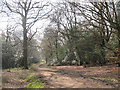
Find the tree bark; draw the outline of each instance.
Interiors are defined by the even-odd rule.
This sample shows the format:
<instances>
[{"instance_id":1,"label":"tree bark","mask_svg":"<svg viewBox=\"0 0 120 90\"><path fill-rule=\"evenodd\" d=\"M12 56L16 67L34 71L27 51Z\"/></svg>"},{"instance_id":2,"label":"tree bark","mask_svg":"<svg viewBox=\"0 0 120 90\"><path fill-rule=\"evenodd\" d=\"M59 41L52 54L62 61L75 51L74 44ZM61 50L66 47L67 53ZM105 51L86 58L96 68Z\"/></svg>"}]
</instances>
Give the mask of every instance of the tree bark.
<instances>
[{"instance_id":1,"label":"tree bark","mask_svg":"<svg viewBox=\"0 0 120 90\"><path fill-rule=\"evenodd\" d=\"M28 69L27 60L27 35L26 30L22 32L24 32L24 34L23 47L23 51L24 63L24 69Z\"/></svg>"},{"instance_id":2,"label":"tree bark","mask_svg":"<svg viewBox=\"0 0 120 90\"><path fill-rule=\"evenodd\" d=\"M28 58L27 51L28 51L27 48L27 31L26 27L27 17L27 12L25 10L25 16L23 18L23 50L24 64L24 69L28 69L27 58Z\"/></svg>"}]
</instances>

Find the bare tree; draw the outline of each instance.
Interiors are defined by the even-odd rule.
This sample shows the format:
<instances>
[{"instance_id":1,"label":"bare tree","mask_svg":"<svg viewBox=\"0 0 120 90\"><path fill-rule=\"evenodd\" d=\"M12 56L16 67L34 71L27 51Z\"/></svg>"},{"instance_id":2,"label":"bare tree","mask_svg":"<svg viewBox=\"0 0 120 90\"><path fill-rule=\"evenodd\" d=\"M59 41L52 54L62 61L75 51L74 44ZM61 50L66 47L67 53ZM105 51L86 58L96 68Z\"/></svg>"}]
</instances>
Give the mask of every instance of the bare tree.
<instances>
[{"instance_id":1,"label":"bare tree","mask_svg":"<svg viewBox=\"0 0 120 90\"><path fill-rule=\"evenodd\" d=\"M22 26L23 30L23 49L24 65L24 69L28 69L27 60L28 54L27 56L28 46L27 48L28 44L28 39L27 35L30 29L34 26L37 21L44 18L49 12L50 11L46 12L43 11L46 6L48 6L47 2L46 4L41 4L43 3L39 1L37 2L38 1L28 0L12 0L11 2L5 1L3 1L4 6L11 12L9 13L14 13L12 14L16 15L20 17L20 25ZM34 34L35 36L36 31L32 36L31 34L30 40L33 36Z\"/></svg>"},{"instance_id":2,"label":"bare tree","mask_svg":"<svg viewBox=\"0 0 120 90\"><path fill-rule=\"evenodd\" d=\"M88 25L93 27L97 29L101 37L100 44L102 48L103 51L101 52L104 53L104 48L106 48L113 51L113 52L118 53L118 52L115 52L117 51L111 49L110 47L106 46L105 42L106 43L108 43L112 34L115 33L118 38L118 42L119 42L118 46L119 50L119 55L118 54L119 60L120 62L120 23L117 12L117 8L116 8L117 6L114 1L112 2L91 2L88 4L84 4L84 5L78 2L68 2L72 5L77 8L80 12L80 13L88 23Z\"/></svg>"}]
</instances>

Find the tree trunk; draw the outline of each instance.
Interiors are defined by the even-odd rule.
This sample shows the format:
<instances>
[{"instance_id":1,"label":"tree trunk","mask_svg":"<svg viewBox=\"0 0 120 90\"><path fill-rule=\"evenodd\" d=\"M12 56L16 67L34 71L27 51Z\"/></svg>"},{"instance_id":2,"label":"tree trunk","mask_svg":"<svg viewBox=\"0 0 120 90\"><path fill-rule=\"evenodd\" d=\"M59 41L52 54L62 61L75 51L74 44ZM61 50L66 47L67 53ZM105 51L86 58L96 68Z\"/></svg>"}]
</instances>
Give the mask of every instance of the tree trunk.
<instances>
[{"instance_id":1,"label":"tree trunk","mask_svg":"<svg viewBox=\"0 0 120 90\"><path fill-rule=\"evenodd\" d=\"M27 60L27 34L25 30L24 32L24 37L23 46L23 50L24 62L24 69L28 69Z\"/></svg>"},{"instance_id":2,"label":"tree trunk","mask_svg":"<svg viewBox=\"0 0 120 90\"><path fill-rule=\"evenodd\" d=\"M59 61L58 54L58 47L57 43L58 45L57 39L56 37L56 46L55 44L56 48L56 57L57 61Z\"/></svg>"},{"instance_id":3,"label":"tree trunk","mask_svg":"<svg viewBox=\"0 0 120 90\"><path fill-rule=\"evenodd\" d=\"M104 46L105 48L105 43L104 39L102 39L101 48L101 53L103 60L102 64L106 64L106 59L105 56L106 58L105 51Z\"/></svg>"},{"instance_id":4,"label":"tree trunk","mask_svg":"<svg viewBox=\"0 0 120 90\"><path fill-rule=\"evenodd\" d=\"M105 64L106 62L105 55L105 51L102 47L101 53L103 60L103 62L101 63Z\"/></svg>"},{"instance_id":5,"label":"tree trunk","mask_svg":"<svg viewBox=\"0 0 120 90\"><path fill-rule=\"evenodd\" d=\"M48 61L47 57L45 60L46 62L46 66L48 62Z\"/></svg>"},{"instance_id":6,"label":"tree trunk","mask_svg":"<svg viewBox=\"0 0 120 90\"><path fill-rule=\"evenodd\" d=\"M27 51L28 51L27 48L27 31L26 26L27 18L27 14L25 14L25 16L23 18L23 51L24 63L24 69L28 69L27 58L28 58Z\"/></svg>"}]
</instances>

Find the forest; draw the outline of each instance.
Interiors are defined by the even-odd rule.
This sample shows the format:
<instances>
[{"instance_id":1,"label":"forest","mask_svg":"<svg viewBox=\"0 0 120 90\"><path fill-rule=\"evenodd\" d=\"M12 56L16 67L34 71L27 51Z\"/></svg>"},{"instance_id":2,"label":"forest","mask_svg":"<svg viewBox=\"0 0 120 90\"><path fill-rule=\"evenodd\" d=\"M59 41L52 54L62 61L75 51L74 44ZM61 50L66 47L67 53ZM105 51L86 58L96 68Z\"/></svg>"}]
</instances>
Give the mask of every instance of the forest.
<instances>
[{"instance_id":1,"label":"forest","mask_svg":"<svg viewBox=\"0 0 120 90\"><path fill-rule=\"evenodd\" d=\"M99 1L90 0L82 2L82 1L67 0L55 1L55 2L44 0L46 1L38 0L40 1L34 0L4 0L0 2L0 6L1 20L3 19L5 23L1 22L0 42L2 43L2 78L3 88L35 88L62 88L60 87L67 88L93 88L93 87L97 88L106 87L111 88L119 86L119 77L120 57L120 1L115 0L103 1ZM11 82L9 78L16 78L19 73L19 78L17 77L18 81ZM12 83L19 82L18 84L12 86ZM72 81L74 85L73 86L68 83ZM76 80L75 77L80 81L73 81L73 79ZM84 81L86 85L80 84ZM67 79L67 76L70 76L70 79ZM57 81L54 80L55 76ZM93 80L99 80L97 82ZM23 81L25 84L22 85ZM96 87L93 85L96 84ZM90 79L90 81L86 80Z\"/></svg>"}]
</instances>

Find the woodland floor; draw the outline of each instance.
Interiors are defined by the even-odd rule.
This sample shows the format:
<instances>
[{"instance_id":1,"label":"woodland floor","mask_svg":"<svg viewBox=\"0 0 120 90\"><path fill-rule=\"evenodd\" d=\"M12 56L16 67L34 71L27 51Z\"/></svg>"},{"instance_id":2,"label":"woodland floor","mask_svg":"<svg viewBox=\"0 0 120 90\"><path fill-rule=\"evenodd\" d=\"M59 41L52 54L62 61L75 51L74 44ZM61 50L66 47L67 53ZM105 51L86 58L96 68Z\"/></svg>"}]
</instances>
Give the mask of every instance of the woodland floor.
<instances>
[{"instance_id":1,"label":"woodland floor","mask_svg":"<svg viewBox=\"0 0 120 90\"><path fill-rule=\"evenodd\" d=\"M44 65L36 64L38 65L33 65L30 70L20 70L13 72L8 72L4 71L2 72L3 78L2 87L5 88L26 88L26 87L29 82L27 82L25 81L25 77L34 73L36 75L35 77L40 81L46 83L45 87L43 88L117 88L118 84L118 67L115 65L108 65L104 66L90 67L85 68L82 66L55 66L45 67Z\"/></svg>"}]
</instances>

